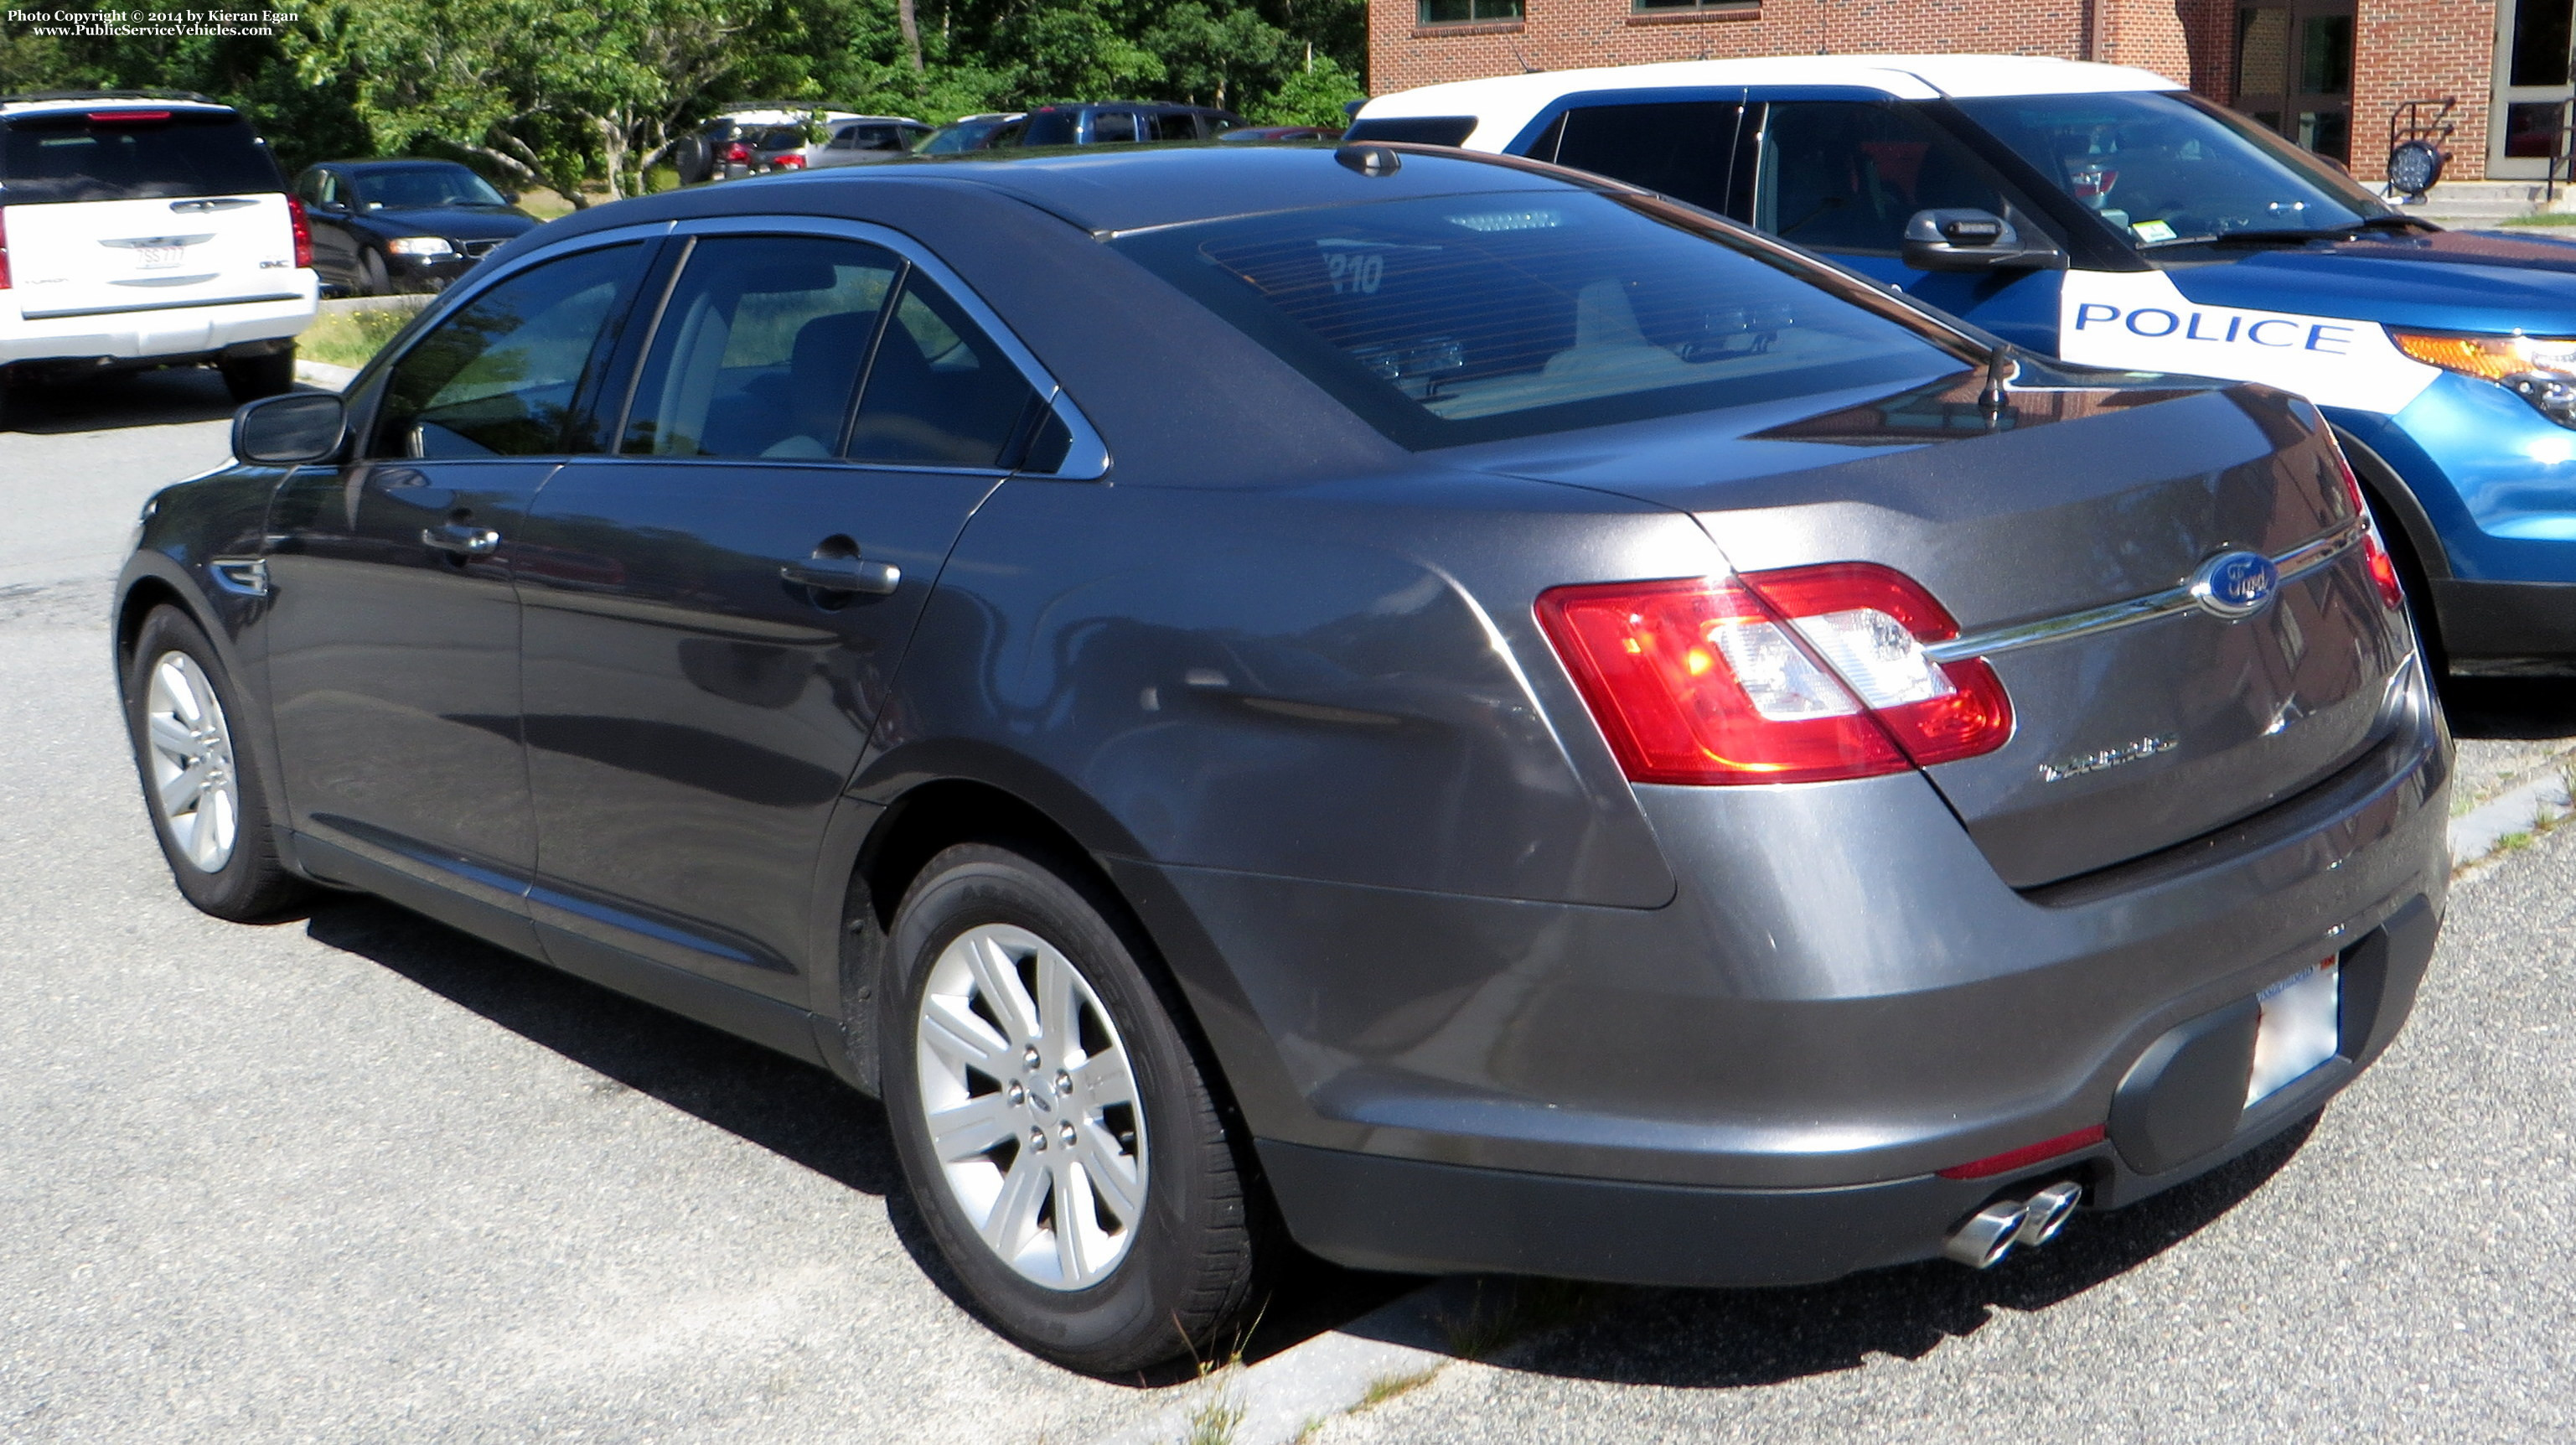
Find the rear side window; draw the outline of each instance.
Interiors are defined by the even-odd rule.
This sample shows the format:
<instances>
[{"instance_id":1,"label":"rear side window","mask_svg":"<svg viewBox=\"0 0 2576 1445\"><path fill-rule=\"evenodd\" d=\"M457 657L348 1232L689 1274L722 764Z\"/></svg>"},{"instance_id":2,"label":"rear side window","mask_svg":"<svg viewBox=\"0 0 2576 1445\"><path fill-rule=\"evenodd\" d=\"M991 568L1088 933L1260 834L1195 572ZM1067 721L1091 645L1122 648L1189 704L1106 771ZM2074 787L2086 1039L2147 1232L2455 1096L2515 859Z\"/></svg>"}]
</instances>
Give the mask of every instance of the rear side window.
<instances>
[{"instance_id":1,"label":"rear side window","mask_svg":"<svg viewBox=\"0 0 2576 1445\"><path fill-rule=\"evenodd\" d=\"M1741 107L1733 101L1590 106L1568 110L1557 128L1554 152L1536 157L1624 181L1715 212L1726 211L1731 165Z\"/></svg>"},{"instance_id":2,"label":"rear side window","mask_svg":"<svg viewBox=\"0 0 2576 1445\"><path fill-rule=\"evenodd\" d=\"M395 363L387 381L370 456L442 459L563 454L597 449L590 439L568 435L579 386L612 321L623 315L633 287L642 248L623 244L589 251L533 267L502 281L438 322Z\"/></svg>"},{"instance_id":3,"label":"rear side window","mask_svg":"<svg viewBox=\"0 0 2576 1445\"><path fill-rule=\"evenodd\" d=\"M284 179L267 148L242 118L229 112L112 110L96 112L21 117L8 122L0 149L0 203L13 204L223 196L285 191Z\"/></svg>"},{"instance_id":4,"label":"rear side window","mask_svg":"<svg viewBox=\"0 0 2576 1445\"><path fill-rule=\"evenodd\" d=\"M1970 208L2006 215L2006 200L1984 166L1961 143L1910 113L1890 105L1860 101L1772 102L1764 125L1760 151L1761 177L1755 227L1816 250L1898 255L1907 223L1917 211L1935 208Z\"/></svg>"},{"instance_id":5,"label":"rear side window","mask_svg":"<svg viewBox=\"0 0 2576 1445\"><path fill-rule=\"evenodd\" d=\"M1188 141L1200 139L1197 116L1186 112L1166 112L1147 117L1151 130L1150 139L1158 141Z\"/></svg>"},{"instance_id":6,"label":"rear side window","mask_svg":"<svg viewBox=\"0 0 2576 1445\"><path fill-rule=\"evenodd\" d=\"M1709 233L1654 213L1658 203L1564 188L1399 201L1256 216L1134 233L1114 245L1233 323L1401 444L1419 449L1581 428L1861 386L1908 383L1958 371L1962 363L1918 331L1863 309Z\"/></svg>"},{"instance_id":7,"label":"rear side window","mask_svg":"<svg viewBox=\"0 0 2576 1445\"><path fill-rule=\"evenodd\" d=\"M1138 118L1133 112L1113 111L1094 112L1089 119L1089 142L1093 144L1129 143L1139 140Z\"/></svg>"},{"instance_id":8,"label":"rear side window","mask_svg":"<svg viewBox=\"0 0 2576 1445\"><path fill-rule=\"evenodd\" d=\"M1038 398L1025 377L992 340L952 299L916 270L910 273L868 371L848 453L852 460L977 468L1007 466L1012 444L1034 412Z\"/></svg>"},{"instance_id":9,"label":"rear side window","mask_svg":"<svg viewBox=\"0 0 2576 1445\"><path fill-rule=\"evenodd\" d=\"M893 254L861 242L810 237L746 236L701 240L694 246L668 302L634 391L623 451L633 456L822 459L836 455L882 307L902 264Z\"/></svg>"},{"instance_id":10,"label":"rear side window","mask_svg":"<svg viewBox=\"0 0 2576 1445\"><path fill-rule=\"evenodd\" d=\"M1346 142L1383 141L1456 147L1462 145L1477 127L1478 118L1470 116L1452 117L1403 117L1376 119L1362 118L1349 127L1344 138Z\"/></svg>"}]
</instances>

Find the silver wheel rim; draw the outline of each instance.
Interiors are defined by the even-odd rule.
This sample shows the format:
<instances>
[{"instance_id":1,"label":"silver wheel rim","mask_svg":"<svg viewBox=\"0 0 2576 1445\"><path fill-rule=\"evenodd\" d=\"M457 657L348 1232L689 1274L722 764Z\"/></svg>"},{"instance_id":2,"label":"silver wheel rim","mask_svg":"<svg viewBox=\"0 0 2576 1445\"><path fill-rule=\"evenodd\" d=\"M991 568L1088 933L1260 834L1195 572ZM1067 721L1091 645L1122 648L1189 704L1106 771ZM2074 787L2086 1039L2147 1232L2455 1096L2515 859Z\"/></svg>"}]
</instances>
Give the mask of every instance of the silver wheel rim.
<instances>
[{"instance_id":1,"label":"silver wheel rim","mask_svg":"<svg viewBox=\"0 0 2576 1445\"><path fill-rule=\"evenodd\" d=\"M916 1026L920 1104L929 1139L951 1196L988 1249L1022 1277L1049 1289L1076 1290L1097 1283L1115 1269L1130 1248L1145 1199L1147 1159L1144 1121L1128 1053L1098 995L1064 954L1034 933L1007 924L972 927L948 944L931 967Z\"/></svg>"},{"instance_id":2,"label":"silver wheel rim","mask_svg":"<svg viewBox=\"0 0 2576 1445\"><path fill-rule=\"evenodd\" d=\"M175 650L163 654L151 665L145 706L146 752L162 824L176 852L194 868L210 874L222 870L233 853L238 832L238 784L228 724L209 679L193 658Z\"/></svg>"}]
</instances>

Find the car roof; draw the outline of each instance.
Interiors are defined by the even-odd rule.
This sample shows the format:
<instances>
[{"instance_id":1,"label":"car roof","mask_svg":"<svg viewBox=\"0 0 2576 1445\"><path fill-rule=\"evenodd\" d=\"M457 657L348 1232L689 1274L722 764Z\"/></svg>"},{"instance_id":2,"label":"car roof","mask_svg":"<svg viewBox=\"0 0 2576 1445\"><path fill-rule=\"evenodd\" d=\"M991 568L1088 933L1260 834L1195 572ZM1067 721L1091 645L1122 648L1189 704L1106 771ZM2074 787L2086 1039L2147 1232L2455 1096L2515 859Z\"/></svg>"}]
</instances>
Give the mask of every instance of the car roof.
<instances>
[{"instance_id":1,"label":"car roof","mask_svg":"<svg viewBox=\"0 0 2576 1445\"><path fill-rule=\"evenodd\" d=\"M1471 143L1489 147L1506 143L1551 103L1568 94L1605 91L1785 85L1837 85L1876 90L1892 98L1910 99L2183 90L2182 84L2145 69L2035 56L1979 54L1795 56L1678 62L1544 72L1437 84L1375 98L1360 111L1360 119L1473 115L1480 121Z\"/></svg>"},{"instance_id":2,"label":"car roof","mask_svg":"<svg viewBox=\"0 0 2576 1445\"><path fill-rule=\"evenodd\" d=\"M1236 216L1420 197L1508 191L1630 190L1616 182L1577 176L1524 162L1443 149L1403 148L1398 170L1371 177L1336 162L1334 151L1320 146L1247 147L1192 143L1168 146L1073 147L974 152L942 157L907 157L873 165L752 178L715 187L696 187L598 206L549 224L547 234L561 236L624 223L769 212L847 215L901 227L904 189L976 190L1023 203L1099 235Z\"/></svg>"},{"instance_id":3,"label":"car roof","mask_svg":"<svg viewBox=\"0 0 2576 1445\"><path fill-rule=\"evenodd\" d=\"M235 114L234 108L194 95L156 95L128 92L49 92L38 94L0 96L0 117L123 109L186 111L220 114Z\"/></svg>"}]
</instances>

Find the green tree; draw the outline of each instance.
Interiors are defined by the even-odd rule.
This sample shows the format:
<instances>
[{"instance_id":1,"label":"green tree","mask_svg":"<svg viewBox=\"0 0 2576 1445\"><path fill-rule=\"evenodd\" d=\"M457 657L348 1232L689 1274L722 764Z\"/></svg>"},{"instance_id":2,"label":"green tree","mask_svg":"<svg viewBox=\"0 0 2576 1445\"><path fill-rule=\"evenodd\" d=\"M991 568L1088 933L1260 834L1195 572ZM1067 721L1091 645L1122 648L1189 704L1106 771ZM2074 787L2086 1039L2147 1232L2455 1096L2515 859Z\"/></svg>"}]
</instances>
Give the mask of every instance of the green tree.
<instances>
[{"instance_id":1,"label":"green tree","mask_svg":"<svg viewBox=\"0 0 2576 1445\"><path fill-rule=\"evenodd\" d=\"M1269 96L1253 108L1250 118L1264 125L1304 125L1339 128L1348 125L1347 103L1366 97L1358 78L1328 55L1316 54L1306 68L1291 73Z\"/></svg>"}]
</instances>

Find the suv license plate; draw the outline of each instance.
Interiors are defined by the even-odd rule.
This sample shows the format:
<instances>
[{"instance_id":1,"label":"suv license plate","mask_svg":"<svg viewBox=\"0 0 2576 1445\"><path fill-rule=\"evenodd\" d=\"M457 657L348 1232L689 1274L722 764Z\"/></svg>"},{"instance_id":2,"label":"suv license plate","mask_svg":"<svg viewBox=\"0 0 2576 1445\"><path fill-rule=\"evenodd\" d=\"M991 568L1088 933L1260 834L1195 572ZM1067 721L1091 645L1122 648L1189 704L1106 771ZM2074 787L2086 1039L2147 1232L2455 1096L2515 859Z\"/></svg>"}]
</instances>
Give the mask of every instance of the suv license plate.
<instances>
[{"instance_id":1,"label":"suv license plate","mask_svg":"<svg viewBox=\"0 0 2576 1445\"><path fill-rule=\"evenodd\" d=\"M2336 960L2330 958L2310 969L2268 987L2258 995L2260 1018L2247 1099L2249 1107L2334 1057L2340 1041L2340 970Z\"/></svg>"}]
</instances>

